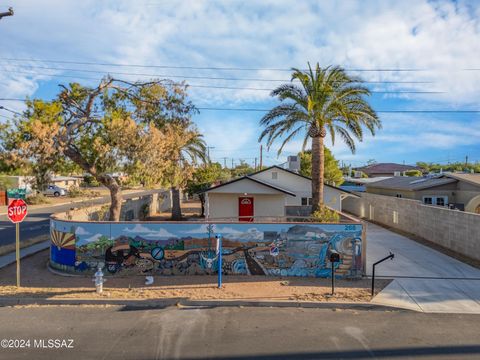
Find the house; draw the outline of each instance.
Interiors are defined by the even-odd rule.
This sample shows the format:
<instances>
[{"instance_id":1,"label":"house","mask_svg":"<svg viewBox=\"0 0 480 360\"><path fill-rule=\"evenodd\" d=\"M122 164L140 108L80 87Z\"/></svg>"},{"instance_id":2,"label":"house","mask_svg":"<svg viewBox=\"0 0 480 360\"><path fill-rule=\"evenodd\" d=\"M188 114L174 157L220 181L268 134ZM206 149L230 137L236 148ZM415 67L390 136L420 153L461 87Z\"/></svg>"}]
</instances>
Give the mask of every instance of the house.
<instances>
[{"instance_id":1,"label":"house","mask_svg":"<svg viewBox=\"0 0 480 360\"><path fill-rule=\"evenodd\" d=\"M255 216L260 220L264 217L305 216L310 214L312 201L311 184L311 179L295 172L278 166L272 166L265 169L213 187L205 191L205 203L206 215L207 219L237 218L241 221L252 221ZM324 185L324 200L326 205L341 212L341 203L345 196L357 196L334 186Z\"/></svg>"},{"instance_id":2,"label":"house","mask_svg":"<svg viewBox=\"0 0 480 360\"><path fill-rule=\"evenodd\" d=\"M421 171L421 168L416 166L400 164L392 163L377 163L358 168L354 169L358 172L361 172L365 174L370 178L375 177L385 177L400 176L404 174L404 172L412 170L417 170Z\"/></svg>"},{"instance_id":3,"label":"house","mask_svg":"<svg viewBox=\"0 0 480 360\"><path fill-rule=\"evenodd\" d=\"M426 205L447 206L461 210L480 214L480 174L452 173L443 173L435 176L419 177L407 177L399 176L372 183L366 185L366 192L383 195L420 200Z\"/></svg>"},{"instance_id":4,"label":"house","mask_svg":"<svg viewBox=\"0 0 480 360\"><path fill-rule=\"evenodd\" d=\"M50 184L56 185L62 188L69 189L72 187L79 187L81 183L82 179L78 177L68 176L53 176L50 181Z\"/></svg>"},{"instance_id":5,"label":"house","mask_svg":"<svg viewBox=\"0 0 480 360\"><path fill-rule=\"evenodd\" d=\"M391 178L389 177L385 177L363 178L359 178L344 176L344 182L339 187L343 190L359 192L365 192L366 190L366 184L369 184L387 179Z\"/></svg>"}]
</instances>

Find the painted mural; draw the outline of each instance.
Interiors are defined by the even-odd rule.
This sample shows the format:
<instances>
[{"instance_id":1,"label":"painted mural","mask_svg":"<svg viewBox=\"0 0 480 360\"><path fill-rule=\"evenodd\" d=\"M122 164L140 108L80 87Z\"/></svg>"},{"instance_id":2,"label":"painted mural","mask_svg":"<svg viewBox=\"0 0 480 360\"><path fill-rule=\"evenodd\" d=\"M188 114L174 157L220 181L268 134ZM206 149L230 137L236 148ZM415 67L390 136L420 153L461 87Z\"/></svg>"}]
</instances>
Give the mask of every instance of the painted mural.
<instances>
[{"instance_id":1,"label":"painted mural","mask_svg":"<svg viewBox=\"0 0 480 360\"><path fill-rule=\"evenodd\" d=\"M340 252L341 261L335 264L337 277L356 277L361 275L362 263L362 224L246 223L227 223L209 224L200 222L184 223L77 223L51 219L51 266L67 272L86 273L94 272L99 265L103 267L111 274L180 275L215 274L218 270L218 253L216 247L216 235L221 234L222 240L223 274L329 277L331 273L331 265L328 259L329 249Z\"/></svg>"}]
</instances>

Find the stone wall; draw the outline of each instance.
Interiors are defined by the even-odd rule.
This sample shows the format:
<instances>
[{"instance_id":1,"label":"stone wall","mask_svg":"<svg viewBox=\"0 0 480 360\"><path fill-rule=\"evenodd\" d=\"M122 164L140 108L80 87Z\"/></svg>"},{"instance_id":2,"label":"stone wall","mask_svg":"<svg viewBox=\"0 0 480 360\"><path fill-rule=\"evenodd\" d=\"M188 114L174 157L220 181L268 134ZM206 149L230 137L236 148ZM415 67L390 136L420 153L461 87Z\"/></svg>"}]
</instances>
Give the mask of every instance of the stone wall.
<instances>
[{"instance_id":1,"label":"stone wall","mask_svg":"<svg viewBox=\"0 0 480 360\"><path fill-rule=\"evenodd\" d=\"M366 193L358 193L360 198L347 197L343 202L343 210L365 219L374 221L399 230L415 235L465 256L480 261L480 215L440 207L423 205L420 201Z\"/></svg>"}]
</instances>

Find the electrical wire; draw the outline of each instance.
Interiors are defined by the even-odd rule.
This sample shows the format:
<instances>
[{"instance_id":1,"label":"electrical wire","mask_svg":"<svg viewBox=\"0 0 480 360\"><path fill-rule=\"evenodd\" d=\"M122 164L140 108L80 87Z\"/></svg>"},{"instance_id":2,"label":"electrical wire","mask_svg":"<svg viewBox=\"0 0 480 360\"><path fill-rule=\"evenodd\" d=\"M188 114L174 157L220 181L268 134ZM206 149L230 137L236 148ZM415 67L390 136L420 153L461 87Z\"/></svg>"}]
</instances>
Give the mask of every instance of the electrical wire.
<instances>
[{"instance_id":1,"label":"electrical wire","mask_svg":"<svg viewBox=\"0 0 480 360\"><path fill-rule=\"evenodd\" d=\"M37 62L48 63L65 64L88 65L119 67L142 68L178 69L199 70L232 71L274 71L291 72L293 68L277 68L233 67L197 66L162 65L156 65L152 64L148 65L142 64L128 64L103 62L62 60L25 58L13 58L1 57L0 61L29 62ZM440 69L414 68L345 68L346 71L363 72L417 72L440 71ZM480 71L480 68L463 68L456 70L460 71ZM303 71L308 71L308 69L299 69Z\"/></svg>"}]
</instances>

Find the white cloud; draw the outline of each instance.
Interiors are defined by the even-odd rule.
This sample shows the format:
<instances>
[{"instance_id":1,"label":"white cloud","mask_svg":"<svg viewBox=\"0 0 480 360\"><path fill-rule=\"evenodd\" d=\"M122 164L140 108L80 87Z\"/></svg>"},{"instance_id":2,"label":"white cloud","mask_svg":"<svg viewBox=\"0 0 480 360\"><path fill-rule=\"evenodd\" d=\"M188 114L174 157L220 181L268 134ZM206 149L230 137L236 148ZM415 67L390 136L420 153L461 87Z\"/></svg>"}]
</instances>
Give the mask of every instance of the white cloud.
<instances>
[{"instance_id":1,"label":"white cloud","mask_svg":"<svg viewBox=\"0 0 480 360\"><path fill-rule=\"evenodd\" d=\"M78 226L75 231L75 234L78 235L84 236L89 235L91 235L91 233L87 231L87 230L80 226Z\"/></svg>"},{"instance_id":2,"label":"white cloud","mask_svg":"<svg viewBox=\"0 0 480 360\"><path fill-rule=\"evenodd\" d=\"M113 63L219 67L276 68L305 67L307 61L343 65L349 68L419 68L429 70L418 72L363 72L358 74L369 81L427 81L429 84L385 84L371 85L376 90L412 90L445 91L440 94L374 96L375 108L388 108L397 100L402 108L439 109L476 108L480 92L480 73L462 70L479 67L480 39L480 9L476 3L426 0L388 1L383 0L326 2L305 1L269 0L259 2L229 1L228 5L215 1L164 1L139 4L131 1L48 1L18 0L15 5L16 15L0 22L2 34L2 57L58 59ZM412 145L417 149L444 149L454 142L459 146L473 143L477 133L465 132L463 140L459 132L445 126L432 129L417 127L388 127L386 116L385 127L374 140L367 135L353 156L340 140L333 149L338 159L367 160L384 144L398 145L403 138L407 148L396 147L388 154L380 150L380 155L393 157ZM258 122L262 113L221 113L205 111L196 119L209 145L215 147L210 155L219 160L224 156L239 158L257 156L256 143L259 132ZM60 77L48 82L56 74L100 78L101 74L19 67L19 63L0 61L0 91L2 97L53 96L57 91L56 83L73 80ZM244 71L197 70L191 69L143 69L29 62L35 66L154 74L238 78L288 79L290 73L276 70ZM226 107L254 107L269 108L272 104L268 91L218 89L191 87L191 96L197 106ZM263 88L274 88L279 82L188 79L190 84ZM277 158L273 152L265 158L265 163L285 161L286 156ZM297 141L286 147L285 156L301 149ZM21 102L0 103L17 111L24 109ZM150 77L118 75L130 79ZM34 72L38 75L21 74L16 71ZM84 83L94 83L86 79L78 79ZM413 134L417 140L407 140Z\"/></svg>"},{"instance_id":3,"label":"white cloud","mask_svg":"<svg viewBox=\"0 0 480 360\"><path fill-rule=\"evenodd\" d=\"M163 228L160 228L157 230L147 227L141 224L136 224L133 228L129 228L127 227L123 229L123 232L135 235L139 234L141 236L147 238L164 238L177 237L176 235L169 232Z\"/></svg>"}]
</instances>

